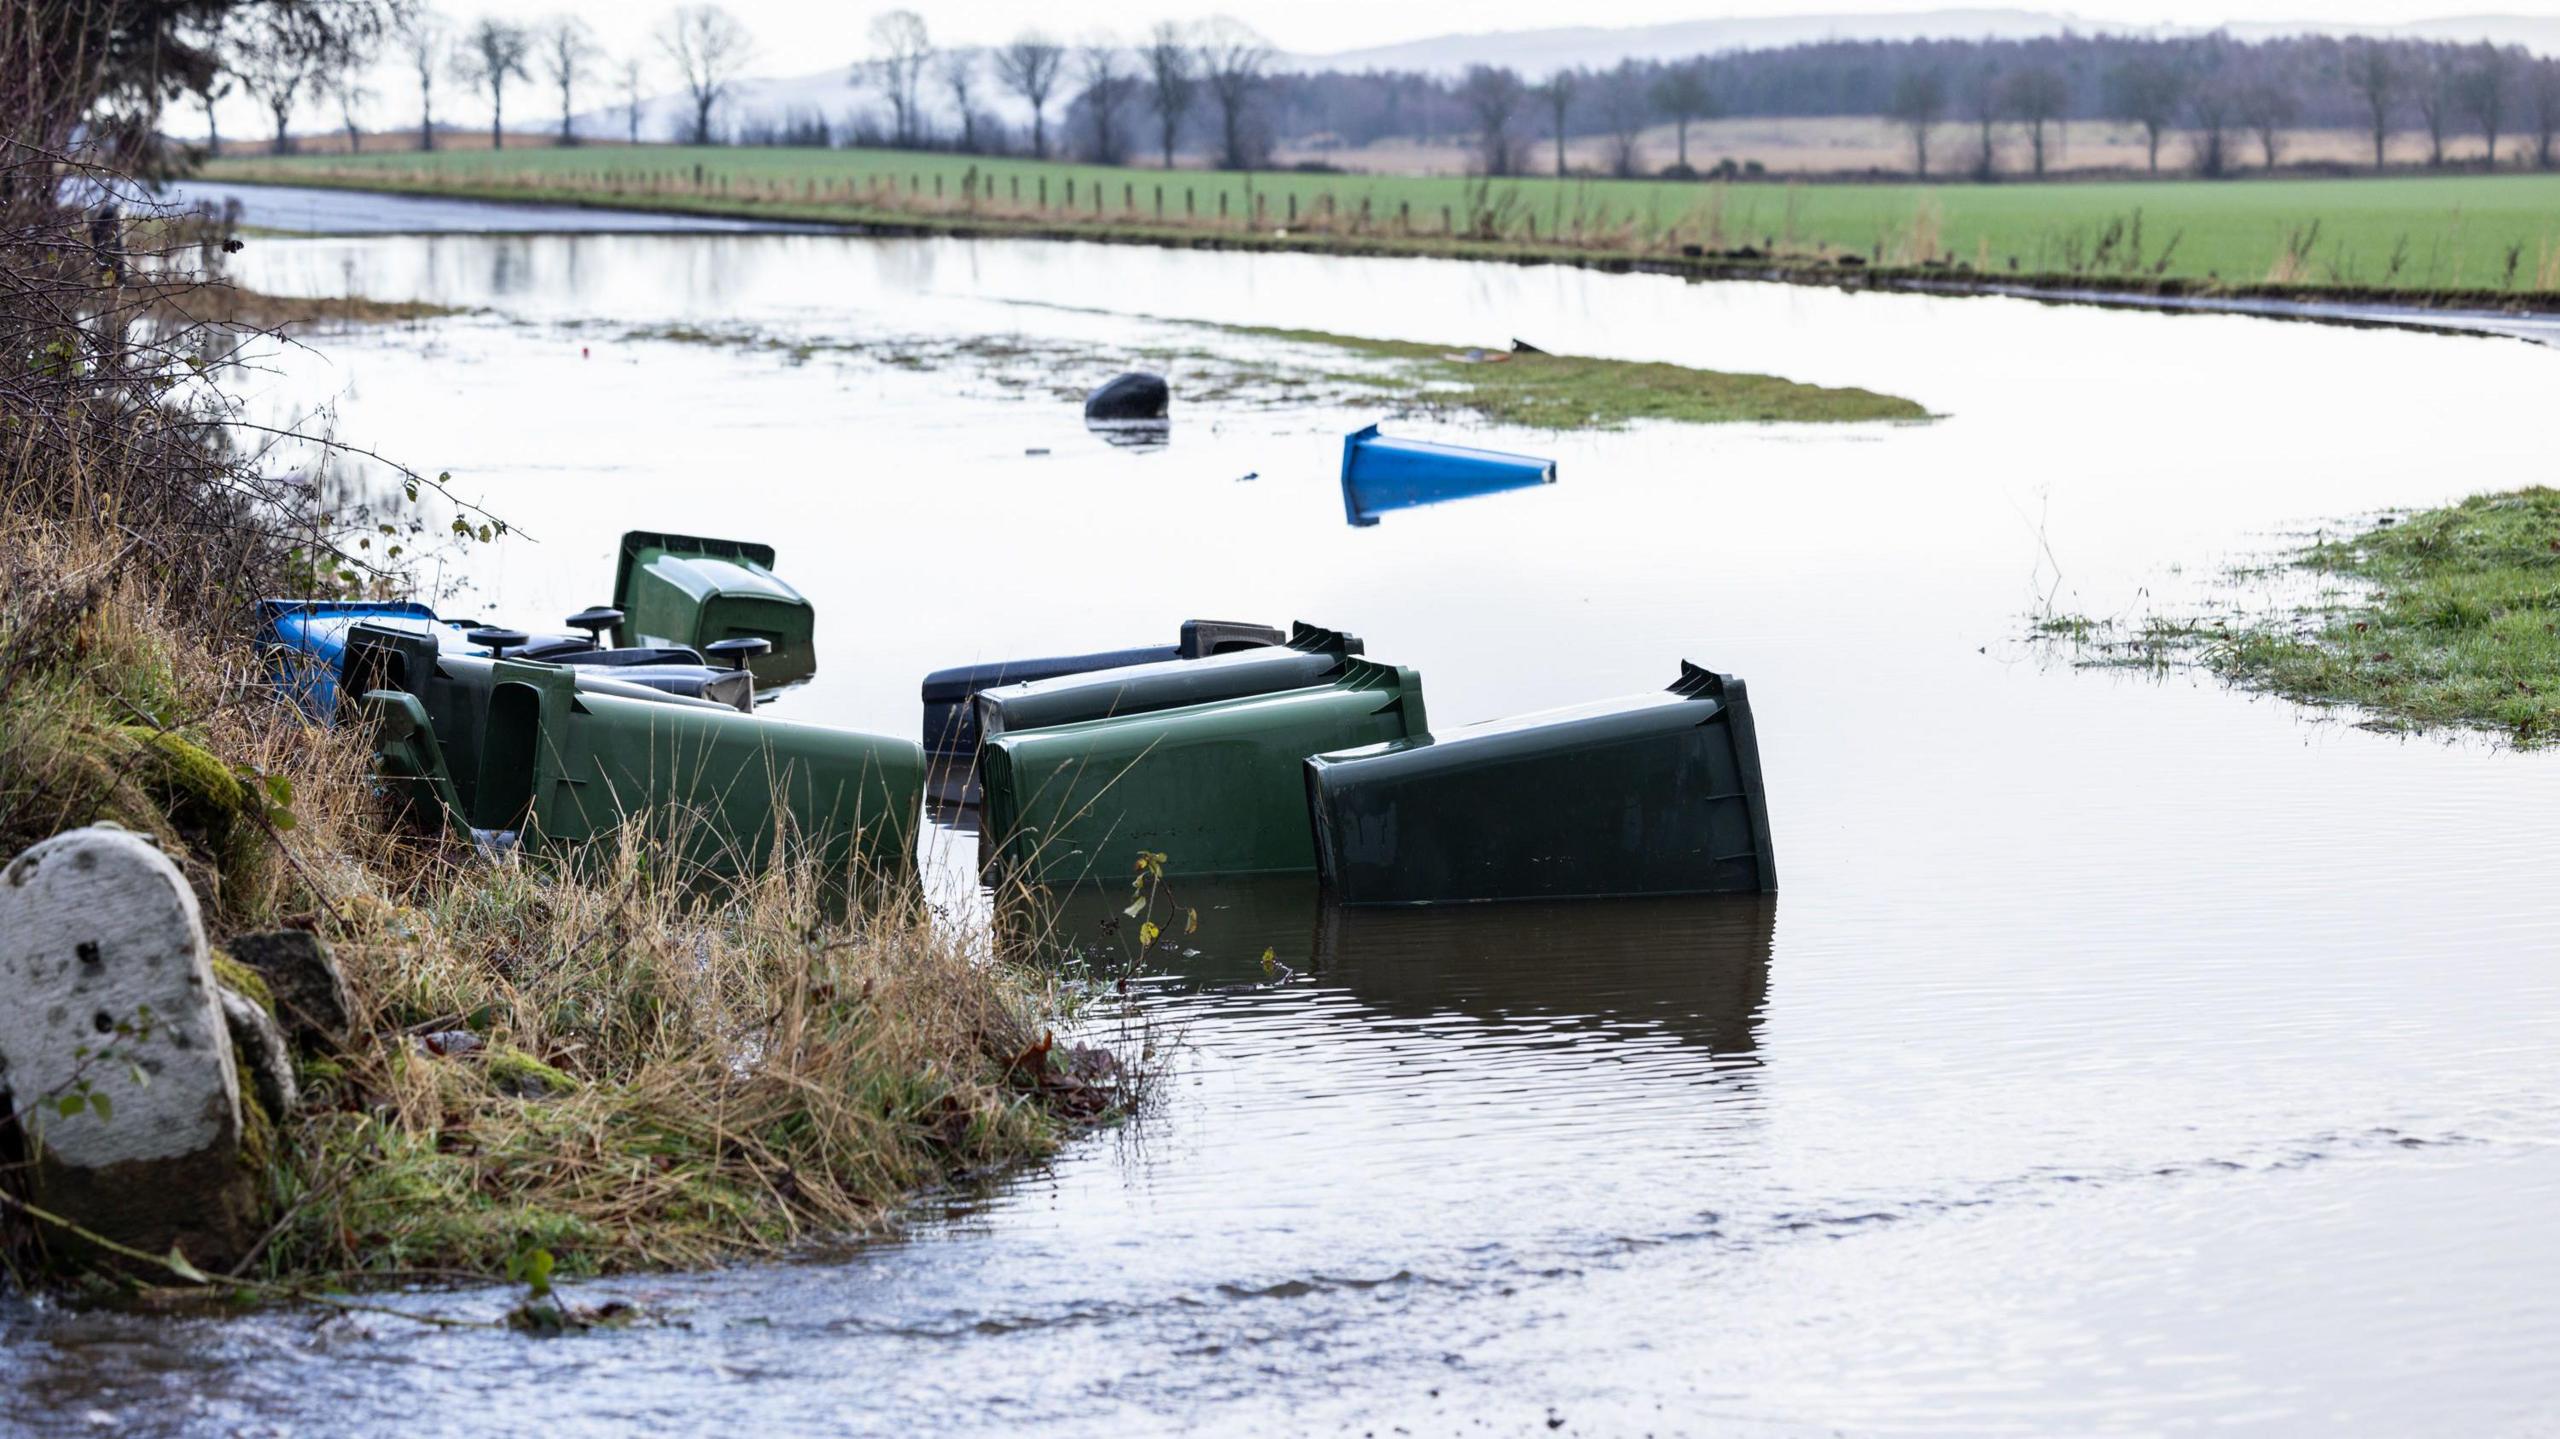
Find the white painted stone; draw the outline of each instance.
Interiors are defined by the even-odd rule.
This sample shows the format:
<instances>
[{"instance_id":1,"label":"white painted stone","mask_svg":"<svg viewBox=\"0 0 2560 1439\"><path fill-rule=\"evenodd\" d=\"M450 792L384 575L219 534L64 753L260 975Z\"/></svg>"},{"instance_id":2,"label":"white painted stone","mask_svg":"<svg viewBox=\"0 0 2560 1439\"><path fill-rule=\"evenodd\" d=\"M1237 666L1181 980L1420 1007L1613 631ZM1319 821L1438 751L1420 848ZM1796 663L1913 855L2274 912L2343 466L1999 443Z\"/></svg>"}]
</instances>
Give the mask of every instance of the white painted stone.
<instances>
[{"instance_id":1,"label":"white painted stone","mask_svg":"<svg viewBox=\"0 0 2560 1439\"><path fill-rule=\"evenodd\" d=\"M111 825L59 834L24 851L0 873L0 1080L55 1167L89 1171L236 1151L242 1128L238 1083L196 899L177 866L144 838ZM63 1116L47 1100L83 1080L112 1103L107 1119L89 1111ZM141 1038L118 1038L114 1026L145 1022L149 1032Z\"/></svg>"}]
</instances>

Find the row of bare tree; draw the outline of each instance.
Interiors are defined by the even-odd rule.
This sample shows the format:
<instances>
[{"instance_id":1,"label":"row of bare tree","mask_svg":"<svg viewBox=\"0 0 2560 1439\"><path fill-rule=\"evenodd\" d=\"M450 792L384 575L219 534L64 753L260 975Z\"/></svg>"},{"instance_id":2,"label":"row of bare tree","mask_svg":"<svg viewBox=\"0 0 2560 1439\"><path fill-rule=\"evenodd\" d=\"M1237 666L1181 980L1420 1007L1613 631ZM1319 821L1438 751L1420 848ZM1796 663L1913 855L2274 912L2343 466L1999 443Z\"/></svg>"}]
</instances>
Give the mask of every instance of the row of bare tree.
<instances>
[{"instance_id":1,"label":"row of bare tree","mask_svg":"<svg viewBox=\"0 0 2560 1439\"><path fill-rule=\"evenodd\" d=\"M396 54L414 80L419 116L415 142L420 149L435 149L438 82L451 81L488 100L492 147L505 145L505 108L512 84L542 82L558 100L558 143L576 145L579 98L592 83L610 82L618 92L627 140L639 140L642 107L656 79L652 59L665 62L689 104L688 134L695 143L712 143L719 110L755 49L748 31L729 11L715 4L686 4L668 13L653 36L655 53L610 57L583 20L565 14L529 24L489 15L460 28L432 8L402 8L391 25L372 27L358 41L323 48L287 43L298 30L295 5L214 7L197 41L216 61L191 88L204 111L211 150L219 155L218 104L236 90L261 105L273 118L275 151L291 153L295 113L313 102L333 106L354 150L361 140L360 114L376 99L371 78L388 52Z\"/></svg>"},{"instance_id":2,"label":"row of bare tree","mask_svg":"<svg viewBox=\"0 0 2560 1439\"><path fill-rule=\"evenodd\" d=\"M1192 26L1160 22L1134 47L1109 34L1091 35L1071 47L1034 30L994 48L937 48L920 13L901 9L880 15L869 28L872 57L855 68L855 84L873 87L886 99L893 119L887 142L908 147L950 146L973 152L999 147L1002 131L982 110L990 82L1022 100L1031 113L1030 148L1037 158L1050 155L1049 111L1072 60L1075 93L1069 105L1083 155L1102 163L1120 164L1134 151L1140 128L1152 121L1154 148L1168 168L1204 97L1214 113L1216 162L1227 168L1249 168L1268 151L1254 106L1274 52L1253 30L1227 19ZM948 132L936 130L928 89L938 89L956 120Z\"/></svg>"},{"instance_id":3,"label":"row of bare tree","mask_svg":"<svg viewBox=\"0 0 2560 1439\"><path fill-rule=\"evenodd\" d=\"M2370 135L2375 166L2387 165L2389 139L2413 122L2426 138L2429 167L2447 166L2450 140L2465 131L2481 136L2486 164L2560 165L2560 63L2513 47L2312 37L2245 43L2218 34L2169 42L2066 36L2030 42L1838 42L1668 62L1627 61L1609 70L1563 70L1534 84L1507 68L1476 66L1450 86L1423 76L1388 77L1405 88L1404 110L1424 116L1438 93L1458 107L1488 174L1526 169L1534 129L1553 141L1556 172L1568 169L1568 137L1603 136L1606 168L1620 175L1636 173L1644 131L1667 122L1675 131L1676 160L1663 174L1689 175L1689 126L1720 114L1877 115L1897 121L1908 135L1914 174L1932 174L1932 145L1946 125L1963 124L1971 141L1962 167L1981 179L1999 172L2007 145L2022 140L2032 174L2045 175L2060 128L2074 119L2111 119L2140 127L2154 174L2172 136L2189 138L2193 170L2209 177L2232 173L2252 142L2265 169L2280 165L2288 136L2303 124L2354 126ZM1306 77L1302 88L1321 93L1335 77Z\"/></svg>"}]
</instances>

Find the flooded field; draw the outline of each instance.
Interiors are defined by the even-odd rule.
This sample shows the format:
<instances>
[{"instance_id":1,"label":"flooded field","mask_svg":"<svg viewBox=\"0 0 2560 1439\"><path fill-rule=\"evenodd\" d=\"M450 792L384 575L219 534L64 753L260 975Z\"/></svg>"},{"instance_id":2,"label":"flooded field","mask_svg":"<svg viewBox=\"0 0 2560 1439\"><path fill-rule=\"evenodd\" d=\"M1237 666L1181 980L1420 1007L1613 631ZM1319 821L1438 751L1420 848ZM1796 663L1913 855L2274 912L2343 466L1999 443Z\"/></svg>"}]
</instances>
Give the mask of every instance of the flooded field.
<instances>
[{"instance_id":1,"label":"flooded field","mask_svg":"<svg viewBox=\"0 0 2560 1439\"><path fill-rule=\"evenodd\" d=\"M1300 886L1196 887L1198 955L1148 966L1133 987L1171 1055L1156 1111L985 1193L931 1206L899 1237L801 1263L577 1286L669 1312L673 1325L552 1343L290 1313L172 1320L0 1304L0 1426L38 1432L673 1432L1768 1433L2549 1432L2560 1314L2560 930L2560 760L2366 732L2194 678L2076 672L2020 640L2040 604L2103 615L2194 585L2323 521L2543 478L2560 353L2514 341L1501 267L1000 243L721 234L255 240L239 263L259 288L444 302L474 313L279 356L261 404L333 403L343 432L455 483L522 531L472 562L466 608L542 623L605 598L615 536L639 526L767 539L820 611L820 677L779 702L793 716L912 734L925 671L980 659L1167 641L1185 616L1334 624L1423 675L1440 726L1667 685L1684 657L1750 680L1786 890L1774 903L1537 909L1492 916L1326 915ZM1201 321L1674 361L1911 396L1940 419L1856 428L1647 425L1577 434L1389 421L1389 430L1553 455L1558 484L1346 526L1336 479L1341 435L1379 416L1298 398L1285 366L1212 402L1177 398L1168 446L1114 447L1060 399ZM507 1301L493 1288L397 1301L485 1316ZM929 858L960 885L973 841L940 831ZM897 364L884 336L940 350L932 367ZM1008 336L1044 358L1037 372L990 350Z\"/></svg>"}]
</instances>

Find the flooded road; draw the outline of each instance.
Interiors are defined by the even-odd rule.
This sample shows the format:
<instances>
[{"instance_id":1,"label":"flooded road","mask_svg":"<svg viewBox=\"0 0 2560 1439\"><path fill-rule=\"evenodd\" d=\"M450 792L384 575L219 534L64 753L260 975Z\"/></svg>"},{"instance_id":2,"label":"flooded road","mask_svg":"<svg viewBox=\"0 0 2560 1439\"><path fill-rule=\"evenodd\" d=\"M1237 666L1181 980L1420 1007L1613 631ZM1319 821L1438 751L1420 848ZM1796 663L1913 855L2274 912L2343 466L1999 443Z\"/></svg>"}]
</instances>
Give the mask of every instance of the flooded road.
<instances>
[{"instance_id":1,"label":"flooded road","mask_svg":"<svg viewBox=\"0 0 2560 1439\"><path fill-rule=\"evenodd\" d=\"M1668 684L1683 657L1749 678L1786 890L1773 904L1588 907L1476 917L1324 915L1302 887L1197 888L1201 954L1141 978L1142 1009L1175 1044L1159 1111L981 1196L930 1209L900 1238L809 1262L576 1286L672 1312L674 1326L550 1343L293 1315L171 1322L0 1304L0 1415L31 1432L782 1433L2166 1433L2547 1433L2560 1418L2548 1357L2560 1344L2560 762L2365 732L2198 678L2072 672L2016 640L2036 605L2116 614L2334 518L2541 478L2560 353L2510 341L1447 263L797 236L256 241L240 261L260 288L445 301L479 312L280 359L267 403L330 398L343 428L480 498L526 532L473 563L471 604L535 620L601 601L626 526L764 538L820 611L820 678L781 701L796 716L912 734L925 670L976 660L1167 640L1185 616L1326 622L1422 673L1442 726ZM1377 417L1262 396L1177 402L1169 447L1115 449L1052 392L1098 382L1189 320L1675 360L1910 395L1943 417L1922 426L1537 432L1391 421L1391 431L1553 455L1558 484L1346 526L1336 479L1341 434ZM995 336L1084 356L1049 382L997 366L915 370L829 341ZM630 337L745 326L771 344ZM493 1289L414 1302L494 1315ZM965 874L969 837L942 833L932 858Z\"/></svg>"}]
</instances>

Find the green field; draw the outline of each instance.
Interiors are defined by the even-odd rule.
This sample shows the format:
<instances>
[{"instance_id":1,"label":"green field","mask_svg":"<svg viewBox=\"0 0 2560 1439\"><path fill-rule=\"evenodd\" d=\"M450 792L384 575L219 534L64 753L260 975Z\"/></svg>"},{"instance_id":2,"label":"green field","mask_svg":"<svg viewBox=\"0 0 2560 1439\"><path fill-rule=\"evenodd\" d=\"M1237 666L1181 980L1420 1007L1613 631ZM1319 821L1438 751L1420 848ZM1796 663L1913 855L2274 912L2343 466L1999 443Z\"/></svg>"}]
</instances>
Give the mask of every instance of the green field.
<instances>
[{"instance_id":1,"label":"green field","mask_svg":"<svg viewBox=\"0 0 2560 1439\"><path fill-rule=\"evenodd\" d=\"M617 146L233 159L208 165L207 176L814 219L891 222L962 231L1082 231L1099 237L1433 253L1683 260L1711 269L1755 268L2074 282L2115 287L2266 292L2365 290L2444 298L2560 301L2560 175L2014 184L1820 184L1456 178L1127 169L886 151Z\"/></svg>"}]
</instances>

